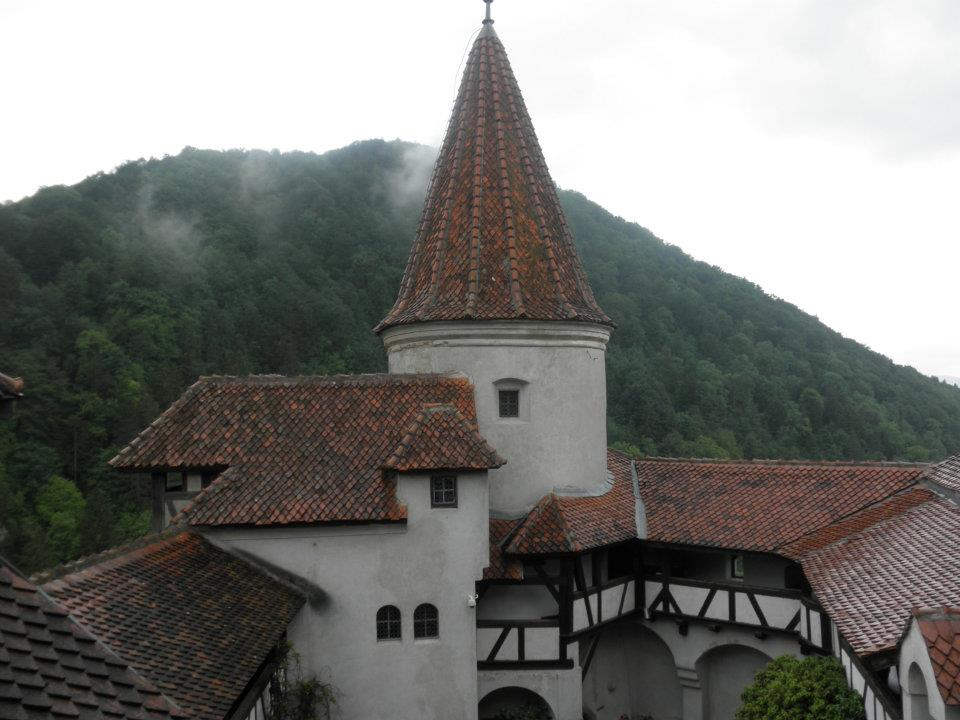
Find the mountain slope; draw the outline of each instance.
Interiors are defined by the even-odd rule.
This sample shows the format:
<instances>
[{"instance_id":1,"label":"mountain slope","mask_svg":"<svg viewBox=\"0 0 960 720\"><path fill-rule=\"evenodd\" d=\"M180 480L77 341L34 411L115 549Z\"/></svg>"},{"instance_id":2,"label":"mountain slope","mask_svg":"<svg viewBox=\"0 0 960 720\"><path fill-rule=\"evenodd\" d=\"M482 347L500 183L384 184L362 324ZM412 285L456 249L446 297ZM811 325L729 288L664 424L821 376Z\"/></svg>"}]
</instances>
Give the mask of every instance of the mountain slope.
<instances>
[{"instance_id":1,"label":"mountain slope","mask_svg":"<svg viewBox=\"0 0 960 720\"><path fill-rule=\"evenodd\" d=\"M143 529L146 501L142 485L110 475L103 461L201 374L264 372L297 373L368 372L386 369L382 347L370 330L387 312L396 294L433 160L430 150L408 144L368 141L326 154L185 150L176 157L131 163L71 187L53 187L0 211L0 370L23 375L30 385L13 423L0 423L0 551L30 569L123 539ZM656 454L765 457L935 459L960 449L960 390L890 362L751 284L697 261L577 194L565 192L562 200L600 305L617 323L608 359L610 440Z\"/></svg>"}]
</instances>

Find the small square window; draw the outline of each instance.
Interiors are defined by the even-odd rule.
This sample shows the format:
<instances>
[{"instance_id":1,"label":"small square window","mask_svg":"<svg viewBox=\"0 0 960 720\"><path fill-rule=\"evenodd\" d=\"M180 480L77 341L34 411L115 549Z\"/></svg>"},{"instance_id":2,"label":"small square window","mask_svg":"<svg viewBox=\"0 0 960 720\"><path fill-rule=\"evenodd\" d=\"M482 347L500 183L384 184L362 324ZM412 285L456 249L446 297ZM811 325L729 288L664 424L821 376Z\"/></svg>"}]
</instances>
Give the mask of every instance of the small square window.
<instances>
[{"instance_id":1,"label":"small square window","mask_svg":"<svg viewBox=\"0 0 960 720\"><path fill-rule=\"evenodd\" d=\"M731 558L731 577L737 579L744 579L744 555L733 555Z\"/></svg>"},{"instance_id":2,"label":"small square window","mask_svg":"<svg viewBox=\"0 0 960 720\"><path fill-rule=\"evenodd\" d=\"M514 418L519 417L519 390L499 390L499 417Z\"/></svg>"},{"instance_id":3,"label":"small square window","mask_svg":"<svg viewBox=\"0 0 960 720\"><path fill-rule=\"evenodd\" d=\"M457 507L457 477L453 475L431 476L431 507Z\"/></svg>"}]
</instances>

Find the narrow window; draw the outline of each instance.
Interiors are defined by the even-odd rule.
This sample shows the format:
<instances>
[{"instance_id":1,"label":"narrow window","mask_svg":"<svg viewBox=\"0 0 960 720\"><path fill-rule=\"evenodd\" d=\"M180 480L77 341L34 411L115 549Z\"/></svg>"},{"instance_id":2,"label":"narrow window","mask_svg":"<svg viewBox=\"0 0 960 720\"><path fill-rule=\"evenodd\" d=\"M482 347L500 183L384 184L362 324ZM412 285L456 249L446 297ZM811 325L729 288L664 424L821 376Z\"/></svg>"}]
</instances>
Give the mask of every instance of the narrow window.
<instances>
[{"instance_id":1,"label":"narrow window","mask_svg":"<svg viewBox=\"0 0 960 720\"><path fill-rule=\"evenodd\" d=\"M436 607L430 604L421 604L416 609L414 615L414 635L415 639L426 638L436 638L439 636L438 627L438 612Z\"/></svg>"},{"instance_id":2,"label":"narrow window","mask_svg":"<svg viewBox=\"0 0 960 720\"><path fill-rule=\"evenodd\" d=\"M744 579L744 555L733 555L731 558L731 577L737 579Z\"/></svg>"},{"instance_id":3,"label":"narrow window","mask_svg":"<svg viewBox=\"0 0 960 720\"><path fill-rule=\"evenodd\" d=\"M401 615L399 609L391 605L381 607L378 611L376 618L377 640L397 640L401 639Z\"/></svg>"},{"instance_id":4,"label":"narrow window","mask_svg":"<svg viewBox=\"0 0 960 720\"><path fill-rule=\"evenodd\" d=\"M454 475L439 475L431 477L431 507L457 507L457 477Z\"/></svg>"},{"instance_id":5,"label":"narrow window","mask_svg":"<svg viewBox=\"0 0 960 720\"><path fill-rule=\"evenodd\" d=\"M498 395L499 399L499 416L506 418L514 418L519 417L519 390L500 390Z\"/></svg>"}]
</instances>

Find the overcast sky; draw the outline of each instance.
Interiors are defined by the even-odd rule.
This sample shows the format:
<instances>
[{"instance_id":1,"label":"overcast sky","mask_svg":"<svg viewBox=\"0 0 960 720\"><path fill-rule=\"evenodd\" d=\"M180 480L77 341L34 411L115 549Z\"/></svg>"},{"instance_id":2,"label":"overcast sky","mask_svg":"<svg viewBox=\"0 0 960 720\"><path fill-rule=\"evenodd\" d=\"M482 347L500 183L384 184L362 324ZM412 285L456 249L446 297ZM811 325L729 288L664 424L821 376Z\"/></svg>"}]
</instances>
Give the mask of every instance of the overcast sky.
<instances>
[{"instance_id":1,"label":"overcast sky","mask_svg":"<svg viewBox=\"0 0 960 720\"><path fill-rule=\"evenodd\" d=\"M496 29L505 44L555 179L698 257L757 283L872 348L928 374L960 376L960 0L497 0L493 6ZM71 183L131 159L177 153L183 146L324 151L373 136L439 145L453 101L464 51L484 12L481 0L199 2L0 0L0 201L18 199L44 185Z\"/></svg>"}]
</instances>

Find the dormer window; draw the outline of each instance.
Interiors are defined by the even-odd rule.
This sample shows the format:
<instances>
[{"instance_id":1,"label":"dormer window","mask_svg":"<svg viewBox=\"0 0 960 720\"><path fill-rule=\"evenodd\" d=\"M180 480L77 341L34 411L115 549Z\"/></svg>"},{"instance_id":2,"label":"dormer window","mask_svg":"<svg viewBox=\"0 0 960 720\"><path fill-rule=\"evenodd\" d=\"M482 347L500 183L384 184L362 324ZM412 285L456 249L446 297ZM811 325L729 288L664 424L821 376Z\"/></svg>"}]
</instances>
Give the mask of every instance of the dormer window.
<instances>
[{"instance_id":1,"label":"dormer window","mask_svg":"<svg viewBox=\"0 0 960 720\"><path fill-rule=\"evenodd\" d=\"M512 389L506 390L499 390L499 416L503 418L515 418L519 417L519 390Z\"/></svg>"},{"instance_id":2,"label":"dormer window","mask_svg":"<svg viewBox=\"0 0 960 720\"><path fill-rule=\"evenodd\" d=\"M431 477L431 507L457 507L457 479L456 475L436 475Z\"/></svg>"}]
</instances>

